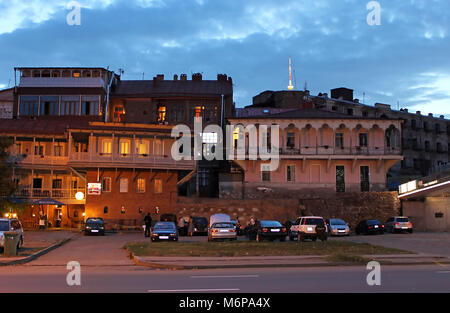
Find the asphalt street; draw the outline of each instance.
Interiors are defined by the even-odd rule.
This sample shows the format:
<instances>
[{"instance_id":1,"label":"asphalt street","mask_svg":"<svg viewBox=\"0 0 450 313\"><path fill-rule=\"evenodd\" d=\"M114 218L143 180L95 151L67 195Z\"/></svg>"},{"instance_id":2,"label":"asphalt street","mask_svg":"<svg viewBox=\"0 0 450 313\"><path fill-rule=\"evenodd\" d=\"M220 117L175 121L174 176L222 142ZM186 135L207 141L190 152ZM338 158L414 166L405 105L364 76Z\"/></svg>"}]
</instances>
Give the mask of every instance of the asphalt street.
<instances>
[{"instance_id":1,"label":"asphalt street","mask_svg":"<svg viewBox=\"0 0 450 313\"><path fill-rule=\"evenodd\" d=\"M364 266L308 268L223 269L207 270L187 270L177 271L157 270L136 266L128 257L126 251L122 248L126 242L145 240L141 233L129 233L127 234L108 234L104 237L89 237L78 235L67 244L29 263L22 265L0 267L0 292L110 292L167 293L190 292L207 293L211 292L238 293L266 293L331 292L357 293L362 292L450 292L450 266L440 264L425 266L381 266L381 286L368 286L366 278L370 271ZM331 240L384 240L392 245L397 241L416 239L418 241L423 240L420 234L412 234L416 237L400 237L388 235L380 236L340 238ZM68 286L66 278L70 271L66 267L69 261L78 261L81 266L81 286ZM182 240L205 240L204 237L182 238ZM437 235L438 241L443 239Z\"/></svg>"}]
</instances>

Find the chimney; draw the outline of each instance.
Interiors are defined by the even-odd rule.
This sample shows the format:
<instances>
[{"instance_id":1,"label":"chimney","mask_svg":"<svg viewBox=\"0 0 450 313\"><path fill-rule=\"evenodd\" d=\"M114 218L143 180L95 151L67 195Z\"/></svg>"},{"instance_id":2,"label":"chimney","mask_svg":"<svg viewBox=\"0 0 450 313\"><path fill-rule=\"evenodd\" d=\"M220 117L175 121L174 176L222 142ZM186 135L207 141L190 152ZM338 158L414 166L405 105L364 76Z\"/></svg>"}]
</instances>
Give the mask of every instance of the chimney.
<instances>
[{"instance_id":1,"label":"chimney","mask_svg":"<svg viewBox=\"0 0 450 313\"><path fill-rule=\"evenodd\" d=\"M178 80L178 75L176 74L174 74L173 80L176 81Z\"/></svg>"},{"instance_id":2,"label":"chimney","mask_svg":"<svg viewBox=\"0 0 450 313\"><path fill-rule=\"evenodd\" d=\"M421 111L416 111L416 115L421 115Z\"/></svg>"},{"instance_id":3,"label":"chimney","mask_svg":"<svg viewBox=\"0 0 450 313\"><path fill-rule=\"evenodd\" d=\"M340 99L348 101L353 101L353 90L351 89L340 87L342 88L336 88L331 90L331 98L336 99Z\"/></svg>"},{"instance_id":4,"label":"chimney","mask_svg":"<svg viewBox=\"0 0 450 313\"><path fill-rule=\"evenodd\" d=\"M305 90L304 93L307 97L308 96L310 95L310 91L309 90Z\"/></svg>"},{"instance_id":5,"label":"chimney","mask_svg":"<svg viewBox=\"0 0 450 313\"><path fill-rule=\"evenodd\" d=\"M444 119L445 118L444 115L440 115L440 119Z\"/></svg>"},{"instance_id":6,"label":"chimney","mask_svg":"<svg viewBox=\"0 0 450 313\"><path fill-rule=\"evenodd\" d=\"M153 77L153 86L156 87L157 83L157 77Z\"/></svg>"},{"instance_id":7,"label":"chimney","mask_svg":"<svg viewBox=\"0 0 450 313\"><path fill-rule=\"evenodd\" d=\"M406 108L405 107L404 112L408 113L408 109Z\"/></svg>"},{"instance_id":8,"label":"chimney","mask_svg":"<svg viewBox=\"0 0 450 313\"><path fill-rule=\"evenodd\" d=\"M359 99L354 99L353 103L354 102L355 103L359 103Z\"/></svg>"},{"instance_id":9,"label":"chimney","mask_svg":"<svg viewBox=\"0 0 450 313\"><path fill-rule=\"evenodd\" d=\"M232 78L230 77L228 77L228 81L231 85L232 83Z\"/></svg>"},{"instance_id":10,"label":"chimney","mask_svg":"<svg viewBox=\"0 0 450 313\"><path fill-rule=\"evenodd\" d=\"M226 82L227 80L227 75L225 74L218 74L217 77L217 81L222 82Z\"/></svg>"},{"instance_id":11,"label":"chimney","mask_svg":"<svg viewBox=\"0 0 450 313\"><path fill-rule=\"evenodd\" d=\"M429 117L433 117L433 114L431 113L428 114Z\"/></svg>"},{"instance_id":12,"label":"chimney","mask_svg":"<svg viewBox=\"0 0 450 313\"><path fill-rule=\"evenodd\" d=\"M157 80L162 81L164 81L164 75L162 74L157 74L156 78L157 76Z\"/></svg>"},{"instance_id":13,"label":"chimney","mask_svg":"<svg viewBox=\"0 0 450 313\"><path fill-rule=\"evenodd\" d=\"M187 81L187 74L181 74L180 76L180 80L183 81Z\"/></svg>"},{"instance_id":14,"label":"chimney","mask_svg":"<svg viewBox=\"0 0 450 313\"><path fill-rule=\"evenodd\" d=\"M323 96L326 98L328 98L328 93L324 93Z\"/></svg>"},{"instance_id":15,"label":"chimney","mask_svg":"<svg viewBox=\"0 0 450 313\"><path fill-rule=\"evenodd\" d=\"M196 74L192 74L192 81L202 81L202 74L200 73L194 73Z\"/></svg>"}]
</instances>

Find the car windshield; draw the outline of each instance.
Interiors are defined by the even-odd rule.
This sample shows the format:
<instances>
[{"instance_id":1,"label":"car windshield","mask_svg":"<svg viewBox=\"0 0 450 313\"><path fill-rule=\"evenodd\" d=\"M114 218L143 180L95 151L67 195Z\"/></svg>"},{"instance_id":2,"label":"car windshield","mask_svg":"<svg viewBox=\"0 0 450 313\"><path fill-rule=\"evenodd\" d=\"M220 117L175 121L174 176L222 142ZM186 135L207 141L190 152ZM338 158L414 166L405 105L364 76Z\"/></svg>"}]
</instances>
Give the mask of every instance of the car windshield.
<instances>
[{"instance_id":1,"label":"car windshield","mask_svg":"<svg viewBox=\"0 0 450 313\"><path fill-rule=\"evenodd\" d=\"M194 216L193 221L194 223L199 224L206 225L208 224L208 220L206 218L198 217L197 218L195 217Z\"/></svg>"},{"instance_id":2,"label":"car windshield","mask_svg":"<svg viewBox=\"0 0 450 313\"><path fill-rule=\"evenodd\" d=\"M340 219L331 219L330 222L330 224L335 225L346 225L345 221L344 221Z\"/></svg>"},{"instance_id":3,"label":"car windshield","mask_svg":"<svg viewBox=\"0 0 450 313\"><path fill-rule=\"evenodd\" d=\"M234 225L231 223L216 223L211 227L216 228L234 228Z\"/></svg>"},{"instance_id":4,"label":"car windshield","mask_svg":"<svg viewBox=\"0 0 450 313\"><path fill-rule=\"evenodd\" d=\"M86 223L89 224L87 223L94 224L103 224L103 220L99 218L89 218L90 219L87 219Z\"/></svg>"},{"instance_id":5,"label":"car windshield","mask_svg":"<svg viewBox=\"0 0 450 313\"><path fill-rule=\"evenodd\" d=\"M396 221L399 222L405 223L409 222L409 219L407 218L397 218Z\"/></svg>"},{"instance_id":6,"label":"car windshield","mask_svg":"<svg viewBox=\"0 0 450 313\"><path fill-rule=\"evenodd\" d=\"M367 223L367 225L372 225L381 224L381 222L377 220L368 220Z\"/></svg>"},{"instance_id":7,"label":"car windshield","mask_svg":"<svg viewBox=\"0 0 450 313\"><path fill-rule=\"evenodd\" d=\"M277 221L261 221L261 226L264 227L282 227L281 223L280 223Z\"/></svg>"},{"instance_id":8,"label":"car windshield","mask_svg":"<svg viewBox=\"0 0 450 313\"><path fill-rule=\"evenodd\" d=\"M156 225L155 223L154 230L173 230L175 228L173 224L171 223L157 223Z\"/></svg>"},{"instance_id":9,"label":"car windshield","mask_svg":"<svg viewBox=\"0 0 450 313\"><path fill-rule=\"evenodd\" d=\"M324 223L323 219L319 218L307 218L304 222L303 224L306 225L324 225Z\"/></svg>"},{"instance_id":10,"label":"car windshield","mask_svg":"<svg viewBox=\"0 0 450 313\"><path fill-rule=\"evenodd\" d=\"M0 231L9 231L9 221L0 221Z\"/></svg>"}]
</instances>

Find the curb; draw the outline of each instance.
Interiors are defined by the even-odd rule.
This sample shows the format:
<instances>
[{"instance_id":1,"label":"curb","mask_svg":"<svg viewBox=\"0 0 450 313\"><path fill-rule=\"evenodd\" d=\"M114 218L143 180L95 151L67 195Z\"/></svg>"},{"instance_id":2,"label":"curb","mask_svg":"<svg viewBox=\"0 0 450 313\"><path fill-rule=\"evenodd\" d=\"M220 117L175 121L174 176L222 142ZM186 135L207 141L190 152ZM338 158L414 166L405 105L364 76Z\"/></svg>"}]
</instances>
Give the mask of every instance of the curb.
<instances>
[{"instance_id":1,"label":"curb","mask_svg":"<svg viewBox=\"0 0 450 313\"><path fill-rule=\"evenodd\" d=\"M39 251L29 256L25 257L24 258L11 261L0 261L0 266L4 266L17 265L24 264L32 261L38 258L43 255L48 253L57 248L65 244L70 241L74 236L73 237L67 238L57 243Z\"/></svg>"},{"instance_id":2,"label":"curb","mask_svg":"<svg viewBox=\"0 0 450 313\"><path fill-rule=\"evenodd\" d=\"M292 264L294 263L286 264L262 264L222 265L174 265L158 263L150 263L142 260L127 249L131 258L136 265L154 269L177 270L189 270L212 269L248 268L289 268L312 267L326 267L349 266L365 265L365 262L360 263L356 262L327 262L324 256L324 262L320 263L302 263ZM382 265L396 266L415 265L423 265L450 264L450 261L442 262L434 261L412 262L402 262L394 263L389 260L384 260L382 259L377 261ZM373 260L377 260L374 257Z\"/></svg>"}]
</instances>

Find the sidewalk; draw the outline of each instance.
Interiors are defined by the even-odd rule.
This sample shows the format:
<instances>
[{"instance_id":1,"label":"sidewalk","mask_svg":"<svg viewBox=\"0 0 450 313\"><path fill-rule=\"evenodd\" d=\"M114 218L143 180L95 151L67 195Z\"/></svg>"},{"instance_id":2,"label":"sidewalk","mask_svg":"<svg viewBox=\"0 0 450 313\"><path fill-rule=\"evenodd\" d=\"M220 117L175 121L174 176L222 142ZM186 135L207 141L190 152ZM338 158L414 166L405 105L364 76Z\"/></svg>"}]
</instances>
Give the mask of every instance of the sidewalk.
<instances>
[{"instance_id":1,"label":"sidewalk","mask_svg":"<svg viewBox=\"0 0 450 313\"><path fill-rule=\"evenodd\" d=\"M327 255L289 256L248 257L165 257L143 256L137 256L131 255L136 265L144 266L157 269L170 269L174 270L197 269L239 268L283 267L310 267L356 265L362 263L346 262L331 262L327 260ZM386 265L414 265L437 264L441 265L450 264L450 258L440 256L419 254L413 255L402 255L365 255L363 257L369 260L374 260Z\"/></svg>"}]
</instances>

